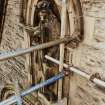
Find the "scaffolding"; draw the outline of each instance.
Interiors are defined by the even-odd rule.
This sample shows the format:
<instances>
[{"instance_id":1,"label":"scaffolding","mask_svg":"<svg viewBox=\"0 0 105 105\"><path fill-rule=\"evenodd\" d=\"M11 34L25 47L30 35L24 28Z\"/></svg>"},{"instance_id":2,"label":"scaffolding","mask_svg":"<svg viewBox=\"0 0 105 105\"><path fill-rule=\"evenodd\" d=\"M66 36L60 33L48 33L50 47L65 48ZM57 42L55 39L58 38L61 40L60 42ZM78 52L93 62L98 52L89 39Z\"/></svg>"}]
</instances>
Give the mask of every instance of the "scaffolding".
<instances>
[{"instance_id":1,"label":"scaffolding","mask_svg":"<svg viewBox=\"0 0 105 105\"><path fill-rule=\"evenodd\" d=\"M37 50L41 50L47 48L57 45L60 45L60 61L53 58L47 55L45 55L45 59L46 59L53 62L54 63L58 64L59 66L59 74L45 81L40 83L41 84L35 84L37 85L33 86L26 90L21 92L19 91L18 90L19 86L18 88L18 83L16 83L16 94L12 96L6 100L5 100L1 102L0 101L0 105L10 105L14 103L17 103L18 105L22 105L22 98L27 95L33 92L34 91L39 90L39 89L55 82L61 79L65 76L65 71L64 73L63 68L67 68L69 72L70 71L71 71L91 81L91 75L88 74L82 71L76 67L69 67L69 65L65 64L64 63L64 47L65 43L71 42L77 38L77 35L73 35L70 37L65 37L65 33L66 29L65 25L66 15L66 0L63 0L63 4L61 5L65 4L64 5L62 9L62 12L63 16L62 14L61 28L62 32L61 30L61 38L57 40L41 44L25 49L19 49L19 50L3 52L3 54L1 51L0 57L0 61L1 61L15 57L20 56L25 54L30 53ZM105 89L105 82L95 77L92 80L92 82L99 86L104 87ZM58 99L61 99L61 95L62 93L61 94L62 87L61 89L62 85L62 80L61 80L59 85L58 92Z\"/></svg>"}]
</instances>

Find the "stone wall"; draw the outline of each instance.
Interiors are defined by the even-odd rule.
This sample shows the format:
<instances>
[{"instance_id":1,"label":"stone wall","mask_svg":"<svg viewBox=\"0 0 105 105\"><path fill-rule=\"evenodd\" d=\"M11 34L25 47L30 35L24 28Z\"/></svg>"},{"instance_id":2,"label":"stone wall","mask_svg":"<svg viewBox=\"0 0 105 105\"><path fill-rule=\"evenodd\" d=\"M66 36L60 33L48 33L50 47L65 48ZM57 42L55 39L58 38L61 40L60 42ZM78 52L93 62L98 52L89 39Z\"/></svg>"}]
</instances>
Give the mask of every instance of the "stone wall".
<instances>
[{"instance_id":1,"label":"stone wall","mask_svg":"<svg viewBox=\"0 0 105 105\"><path fill-rule=\"evenodd\" d=\"M98 73L99 73L103 80L105 80L105 56L105 28L104 30L105 24L105 1L103 0L81 0L83 9L84 17L84 22L85 34L84 41L80 44L78 48L73 51L73 65L79 67L86 72L91 74ZM101 88L81 77L75 74L71 78L71 84L70 91L71 89L70 96L71 100L70 105L105 105L105 93L104 89Z\"/></svg>"},{"instance_id":2,"label":"stone wall","mask_svg":"<svg viewBox=\"0 0 105 105\"><path fill-rule=\"evenodd\" d=\"M22 0L8 0L7 12L6 15L4 27L2 38L0 50L1 50L1 54L4 51L8 51L15 50L17 48L22 48L22 47L24 40L24 36L22 28L19 25L20 20L21 22L22 10L22 4L23 6ZM23 81L25 79L27 79L27 71L25 71L24 62L25 58L24 56L22 57L18 57L14 58L4 61L0 61L0 86L3 83L12 81L13 79L17 79Z\"/></svg>"},{"instance_id":3,"label":"stone wall","mask_svg":"<svg viewBox=\"0 0 105 105\"><path fill-rule=\"evenodd\" d=\"M103 0L81 0L83 9L84 17L84 25L85 29L84 40L79 46L78 48L74 49L72 53L73 55L73 65L79 67L87 72L91 74L98 72L104 81L105 75L105 49L105 28L104 30L105 24L105 1ZM22 47L24 40L23 31L21 27L19 25L20 20L21 22L22 4L22 0L9 0L7 8L6 20L4 25L4 29L2 39L1 46L0 50L2 51L13 50L17 48L22 48ZM69 105L105 105L105 95L103 89L100 88L92 83L81 77L75 74L71 77L70 86L70 101ZM8 60L0 62L0 85L6 82L6 81L10 81L14 79L14 78L18 78L20 80L27 80L27 77L28 71L25 71L25 66L24 68L25 62L25 58L24 56L22 57L17 57L10 60Z\"/></svg>"}]
</instances>

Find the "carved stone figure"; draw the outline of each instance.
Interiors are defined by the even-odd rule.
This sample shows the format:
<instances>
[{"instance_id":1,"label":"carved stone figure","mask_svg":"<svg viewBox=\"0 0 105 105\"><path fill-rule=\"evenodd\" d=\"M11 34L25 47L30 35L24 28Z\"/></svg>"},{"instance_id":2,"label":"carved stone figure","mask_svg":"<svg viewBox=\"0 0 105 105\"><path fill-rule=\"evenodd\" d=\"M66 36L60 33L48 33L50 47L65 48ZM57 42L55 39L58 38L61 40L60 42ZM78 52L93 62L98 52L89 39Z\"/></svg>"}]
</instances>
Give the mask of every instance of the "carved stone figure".
<instances>
[{"instance_id":1,"label":"carved stone figure","mask_svg":"<svg viewBox=\"0 0 105 105\"><path fill-rule=\"evenodd\" d=\"M45 43L59 38L60 36L60 22L57 18L53 11L52 10L52 6L51 2L50 2L46 0L41 0L43 1L39 1L36 7L38 12L38 16L39 22L37 24L39 25L35 26L38 28L36 29L38 30L34 31L34 35L33 33L31 37L31 42L32 46L35 45L42 43ZM34 51L36 52L32 53L32 73L33 77L32 75L33 84L37 83L41 81L49 78L53 76L58 73L58 68L56 64L50 62L44 59L44 55L46 55L46 54L53 57L57 59L59 58L59 46L55 46L53 47L39 51ZM53 90L52 94L56 94L57 96L57 84L54 84L52 87L50 86L49 85L46 92L51 92L51 90ZM46 95L49 97L51 96ZM55 85L56 89L54 87Z\"/></svg>"}]
</instances>

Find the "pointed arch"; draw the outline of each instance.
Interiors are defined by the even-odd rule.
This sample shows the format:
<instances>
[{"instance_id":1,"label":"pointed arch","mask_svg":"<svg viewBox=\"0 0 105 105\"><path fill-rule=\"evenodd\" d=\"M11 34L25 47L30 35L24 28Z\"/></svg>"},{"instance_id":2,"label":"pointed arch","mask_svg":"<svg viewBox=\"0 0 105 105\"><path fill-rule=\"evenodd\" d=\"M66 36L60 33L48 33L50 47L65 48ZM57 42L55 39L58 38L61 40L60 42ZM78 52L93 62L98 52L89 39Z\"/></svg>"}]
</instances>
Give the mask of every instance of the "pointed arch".
<instances>
[{"instance_id":1,"label":"pointed arch","mask_svg":"<svg viewBox=\"0 0 105 105\"><path fill-rule=\"evenodd\" d=\"M82 42L83 38L84 30L84 26L83 17L81 4L80 0L68 0L67 4L67 8L68 22L69 31L69 35L72 35L73 33L77 33L79 37L81 40ZM36 8L35 5L37 5L37 4L39 0L27 0L27 4L25 12L24 18L26 25L30 25L33 26L34 24L34 17ZM28 33L25 32L24 36L25 42L24 40L25 44L24 43L25 47L25 48L29 48L30 46L30 35L29 37ZM50 0L54 3L55 3L57 9L58 9L60 15L61 17L61 13L62 7L61 7L62 5L61 0ZM31 67L30 59L30 55L27 56L27 61L28 63L26 65L28 69Z\"/></svg>"}]
</instances>

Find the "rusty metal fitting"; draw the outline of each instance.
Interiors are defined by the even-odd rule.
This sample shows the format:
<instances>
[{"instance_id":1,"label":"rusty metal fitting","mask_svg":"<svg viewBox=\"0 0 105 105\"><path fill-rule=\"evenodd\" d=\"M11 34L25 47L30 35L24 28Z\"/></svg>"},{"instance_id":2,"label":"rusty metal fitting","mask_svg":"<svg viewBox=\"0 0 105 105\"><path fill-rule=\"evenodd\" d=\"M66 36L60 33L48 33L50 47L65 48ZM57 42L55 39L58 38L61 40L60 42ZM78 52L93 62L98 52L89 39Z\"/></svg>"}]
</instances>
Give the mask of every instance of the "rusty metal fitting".
<instances>
[{"instance_id":1,"label":"rusty metal fitting","mask_svg":"<svg viewBox=\"0 0 105 105\"><path fill-rule=\"evenodd\" d=\"M89 80L92 82L95 82L93 80L96 78L101 80L101 77L99 73L96 73L91 75Z\"/></svg>"},{"instance_id":2,"label":"rusty metal fitting","mask_svg":"<svg viewBox=\"0 0 105 105\"><path fill-rule=\"evenodd\" d=\"M63 72L65 76L69 76L71 72L70 71L69 69L63 69Z\"/></svg>"}]
</instances>

